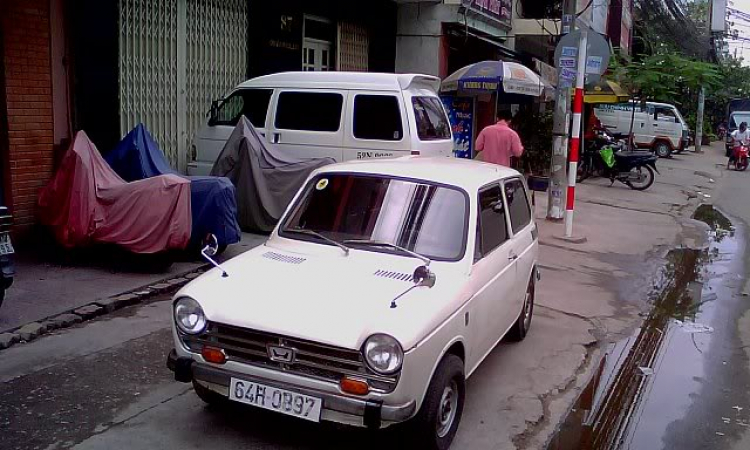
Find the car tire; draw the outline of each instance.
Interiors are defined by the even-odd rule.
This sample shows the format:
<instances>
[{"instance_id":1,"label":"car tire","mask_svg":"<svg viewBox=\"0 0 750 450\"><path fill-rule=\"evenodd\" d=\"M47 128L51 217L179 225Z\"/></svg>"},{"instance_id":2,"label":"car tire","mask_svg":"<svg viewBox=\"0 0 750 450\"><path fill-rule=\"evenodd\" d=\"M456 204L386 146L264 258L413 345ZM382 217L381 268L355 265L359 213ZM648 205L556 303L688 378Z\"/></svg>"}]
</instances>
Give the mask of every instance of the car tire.
<instances>
[{"instance_id":1,"label":"car tire","mask_svg":"<svg viewBox=\"0 0 750 450\"><path fill-rule=\"evenodd\" d=\"M535 299L535 274L533 274L529 282L525 296L523 308L514 324L507 334L507 340L514 342L519 342L524 340L530 328L532 319Z\"/></svg>"},{"instance_id":2,"label":"car tire","mask_svg":"<svg viewBox=\"0 0 750 450\"><path fill-rule=\"evenodd\" d=\"M666 158L670 157L672 153L672 149L670 145L663 141L659 141L654 144L653 149L654 153L661 158Z\"/></svg>"},{"instance_id":3,"label":"car tire","mask_svg":"<svg viewBox=\"0 0 750 450\"><path fill-rule=\"evenodd\" d=\"M193 388L198 397L204 402L209 405L214 406L219 406L227 403L228 399L224 396L213 391L205 387L199 383L195 380L192 381Z\"/></svg>"},{"instance_id":4,"label":"car tire","mask_svg":"<svg viewBox=\"0 0 750 450\"><path fill-rule=\"evenodd\" d=\"M440 363L431 380L420 410L410 423L410 432L412 444L411 448L429 450L445 450L449 449L458 429L463 410L465 398L465 378L463 361L457 356L452 354L447 354Z\"/></svg>"}]
</instances>

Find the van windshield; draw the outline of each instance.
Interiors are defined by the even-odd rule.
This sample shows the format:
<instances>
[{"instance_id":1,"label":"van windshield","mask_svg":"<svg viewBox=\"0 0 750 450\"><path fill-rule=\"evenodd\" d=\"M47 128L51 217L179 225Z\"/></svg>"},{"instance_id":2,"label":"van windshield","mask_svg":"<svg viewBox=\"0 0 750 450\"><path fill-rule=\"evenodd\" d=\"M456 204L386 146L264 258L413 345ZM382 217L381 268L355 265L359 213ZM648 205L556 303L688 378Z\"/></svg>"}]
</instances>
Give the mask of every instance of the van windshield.
<instances>
[{"instance_id":1,"label":"van windshield","mask_svg":"<svg viewBox=\"0 0 750 450\"><path fill-rule=\"evenodd\" d=\"M357 174L329 174L320 175L312 180L280 228L280 236L292 239L309 240L326 244L332 240L357 249L357 243L348 243L353 240L377 241L400 246L434 260L457 261L463 257L466 244L468 220L468 207L467 194L459 189L427 182L381 176ZM389 251L388 247L360 246L364 251ZM312 232L320 235L317 240Z\"/></svg>"}]
</instances>

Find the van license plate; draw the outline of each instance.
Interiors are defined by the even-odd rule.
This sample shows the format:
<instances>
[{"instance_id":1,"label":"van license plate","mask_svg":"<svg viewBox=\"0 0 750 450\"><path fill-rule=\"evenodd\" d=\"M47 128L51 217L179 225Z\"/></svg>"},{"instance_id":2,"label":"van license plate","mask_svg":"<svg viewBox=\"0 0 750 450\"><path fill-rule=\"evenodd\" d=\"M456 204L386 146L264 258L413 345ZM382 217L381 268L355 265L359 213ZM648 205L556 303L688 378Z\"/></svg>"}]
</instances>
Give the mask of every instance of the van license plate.
<instances>
[{"instance_id":1,"label":"van license plate","mask_svg":"<svg viewBox=\"0 0 750 450\"><path fill-rule=\"evenodd\" d=\"M235 401L311 421L320 422L322 399L301 394L294 392L240 379L231 378L229 393L229 398Z\"/></svg>"},{"instance_id":2,"label":"van license plate","mask_svg":"<svg viewBox=\"0 0 750 450\"><path fill-rule=\"evenodd\" d=\"M8 233L0 235L0 255L4 255L13 254L14 250L9 234Z\"/></svg>"}]
</instances>

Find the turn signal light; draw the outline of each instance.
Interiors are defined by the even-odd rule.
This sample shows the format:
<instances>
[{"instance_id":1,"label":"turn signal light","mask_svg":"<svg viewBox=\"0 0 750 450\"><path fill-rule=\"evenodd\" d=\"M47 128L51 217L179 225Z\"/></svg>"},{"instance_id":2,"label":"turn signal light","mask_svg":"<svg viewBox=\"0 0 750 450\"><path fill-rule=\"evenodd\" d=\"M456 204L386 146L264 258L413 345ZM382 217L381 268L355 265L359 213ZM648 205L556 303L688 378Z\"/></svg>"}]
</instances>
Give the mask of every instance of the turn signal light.
<instances>
[{"instance_id":1,"label":"turn signal light","mask_svg":"<svg viewBox=\"0 0 750 450\"><path fill-rule=\"evenodd\" d=\"M340 382L340 387L343 392L356 395L365 395L369 393L369 386L367 382L346 377L343 377Z\"/></svg>"},{"instance_id":2,"label":"turn signal light","mask_svg":"<svg viewBox=\"0 0 750 450\"><path fill-rule=\"evenodd\" d=\"M201 354L204 359L208 362L216 364L224 364L226 361L226 356L223 350L212 347L207 346L202 349Z\"/></svg>"}]
</instances>

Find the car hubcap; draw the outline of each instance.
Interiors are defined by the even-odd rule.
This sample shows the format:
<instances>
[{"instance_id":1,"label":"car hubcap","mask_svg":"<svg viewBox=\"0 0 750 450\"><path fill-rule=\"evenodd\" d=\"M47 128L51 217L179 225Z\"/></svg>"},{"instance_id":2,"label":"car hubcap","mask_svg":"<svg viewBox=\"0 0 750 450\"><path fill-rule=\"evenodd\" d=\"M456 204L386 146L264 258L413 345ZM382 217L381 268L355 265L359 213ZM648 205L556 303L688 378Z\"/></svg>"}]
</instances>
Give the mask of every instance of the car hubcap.
<instances>
[{"instance_id":1,"label":"car hubcap","mask_svg":"<svg viewBox=\"0 0 750 450\"><path fill-rule=\"evenodd\" d=\"M458 387L455 380L451 380L444 390L438 407L437 428L438 437L442 438L446 436L450 430L455 419L458 405Z\"/></svg>"},{"instance_id":2,"label":"car hubcap","mask_svg":"<svg viewBox=\"0 0 750 450\"><path fill-rule=\"evenodd\" d=\"M524 310L524 316L523 320L524 330L528 330L530 324L532 313L533 301L533 297L531 294L531 288L529 287L526 294Z\"/></svg>"}]
</instances>

